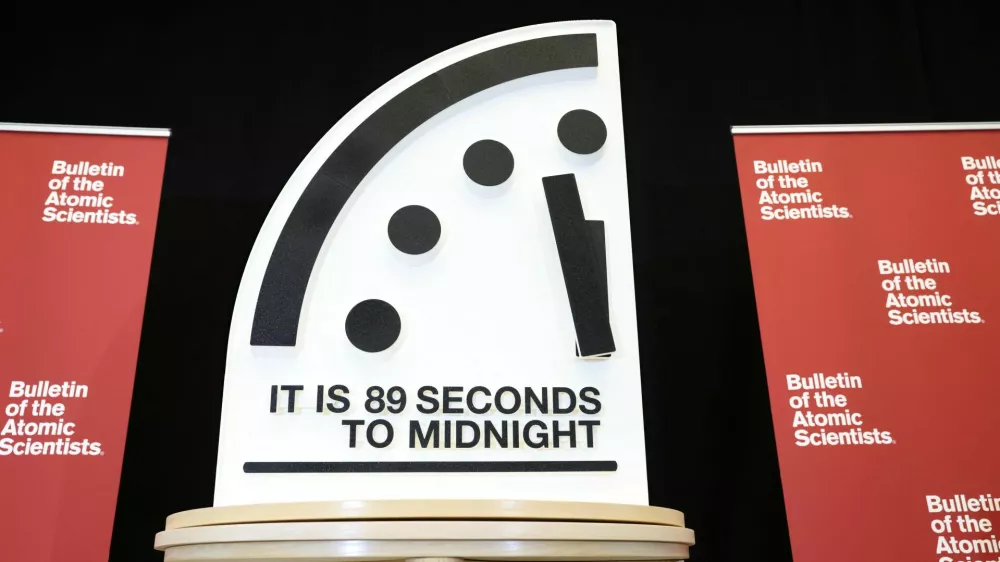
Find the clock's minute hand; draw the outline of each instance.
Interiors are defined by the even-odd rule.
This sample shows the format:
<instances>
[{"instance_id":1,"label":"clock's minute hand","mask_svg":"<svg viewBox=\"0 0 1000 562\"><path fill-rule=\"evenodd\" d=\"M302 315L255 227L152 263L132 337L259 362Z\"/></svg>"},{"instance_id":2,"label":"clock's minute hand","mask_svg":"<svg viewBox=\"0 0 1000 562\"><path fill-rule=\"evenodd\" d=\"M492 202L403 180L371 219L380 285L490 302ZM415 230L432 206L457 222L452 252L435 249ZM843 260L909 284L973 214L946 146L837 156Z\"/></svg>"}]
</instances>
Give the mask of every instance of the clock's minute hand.
<instances>
[{"instance_id":1,"label":"clock's minute hand","mask_svg":"<svg viewBox=\"0 0 1000 562\"><path fill-rule=\"evenodd\" d=\"M584 215L579 192L574 174L545 177L542 180L557 249L575 328L578 352L581 357L590 358L608 355L616 350L610 325L606 260L604 238L604 225L602 221L587 220Z\"/></svg>"}]
</instances>

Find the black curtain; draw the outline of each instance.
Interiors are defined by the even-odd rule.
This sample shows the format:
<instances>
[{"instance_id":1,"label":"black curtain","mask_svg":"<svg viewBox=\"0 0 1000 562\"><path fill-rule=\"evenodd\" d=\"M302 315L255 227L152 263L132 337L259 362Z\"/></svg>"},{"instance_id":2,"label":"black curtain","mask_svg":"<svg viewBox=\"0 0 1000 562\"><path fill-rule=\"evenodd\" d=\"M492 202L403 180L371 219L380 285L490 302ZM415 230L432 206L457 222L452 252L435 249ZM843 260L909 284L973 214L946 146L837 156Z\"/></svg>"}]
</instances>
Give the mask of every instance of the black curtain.
<instances>
[{"instance_id":1,"label":"black curtain","mask_svg":"<svg viewBox=\"0 0 1000 562\"><path fill-rule=\"evenodd\" d=\"M0 18L0 121L172 128L112 548L111 561L160 560L151 543L170 512L211 505L228 328L242 270L260 225L284 182L316 141L358 101L400 72L445 49L491 33L531 24L573 19L613 19L618 23L651 504L682 509L698 536L695 561L791 560L730 131L730 125L997 120L996 10L954 2L923 5L900 1L820 2L805 0L767 6L708 2L659 2L644 13L609 7L467 3L449 9L410 5L328 2L310 6L235 4L228 12L210 13L206 6L134 4L127 8L59 8L43 3L10 6ZM906 197L906 186L886 186L886 197Z\"/></svg>"}]
</instances>

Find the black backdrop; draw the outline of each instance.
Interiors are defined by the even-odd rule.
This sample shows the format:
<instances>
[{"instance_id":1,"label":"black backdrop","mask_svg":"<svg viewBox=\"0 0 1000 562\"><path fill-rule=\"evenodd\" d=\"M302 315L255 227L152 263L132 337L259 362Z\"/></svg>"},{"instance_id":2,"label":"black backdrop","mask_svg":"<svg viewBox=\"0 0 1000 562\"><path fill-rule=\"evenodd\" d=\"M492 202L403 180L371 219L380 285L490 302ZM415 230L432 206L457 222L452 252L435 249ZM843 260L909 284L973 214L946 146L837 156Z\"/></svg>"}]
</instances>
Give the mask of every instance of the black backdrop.
<instances>
[{"instance_id":1,"label":"black backdrop","mask_svg":"<svg viewBox=\"0 0 1000 562\"><path fill-rule=\"evenodd\" d=\"M12 6L0 19L0 121L166 127L172 131L112 546L112 561L160 560L151 542L170 512L211 505L223 376L230 316L245 260L270 205L301 158L340 117L373 90L407 68L443 50L490 33L524 25L569 19L608 18L618 22L651 504L681 509L698 535L695 560L790 559L790 554L729 125L764 124L994 120L997 85L996 14L954 3L929 7L903 2L805 2L772 7L661 3L646 14L612 9L521 9L509 4L467 3L449 11L384 4L349 8L342 1L301 8L279 3L214 14L188 6L133 5L133 17L89 5L73 13L40 2L33 7ZM886 197L906 197L906 186L891 186Z\"/></svg>"}]
</instances>

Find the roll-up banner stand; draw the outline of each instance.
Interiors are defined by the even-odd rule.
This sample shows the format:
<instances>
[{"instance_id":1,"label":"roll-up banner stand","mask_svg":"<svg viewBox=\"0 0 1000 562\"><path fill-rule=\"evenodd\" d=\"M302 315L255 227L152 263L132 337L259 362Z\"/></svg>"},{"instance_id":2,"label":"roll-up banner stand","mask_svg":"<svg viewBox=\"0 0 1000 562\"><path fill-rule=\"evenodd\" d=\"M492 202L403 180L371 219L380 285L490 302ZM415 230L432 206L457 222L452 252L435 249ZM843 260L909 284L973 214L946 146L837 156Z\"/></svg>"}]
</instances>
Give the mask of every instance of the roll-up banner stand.
<instances>
[{"instance_id":1,"label":"roll-up banner stand","mask_svg":"<svg viewBox=\"0 0 1000 562\"><path fill-rule=\"evenodd\" d=\"M169 132L165 130L0 124L0 387L5 397L0 440L0 480L2 487L0 526L1 559L22 562L90 562L107 560L116 503Z\"/></svg>"},{"instance_id":2,"label":"roll-up banner stand","mask_svg":"<svg viewBox=\"0 0 1000 562\"><path fill-rule=\"evenodd\" d=\"M1000 306L996 286L1000 239L1000 124L962 124L799 127L738 127L733 130L772 411L794 560L805 562L852 560L930 560L945 562L998 560L1000 512L1000 456L994 443L1000 424Z\"/></svg>"}]
</instances>

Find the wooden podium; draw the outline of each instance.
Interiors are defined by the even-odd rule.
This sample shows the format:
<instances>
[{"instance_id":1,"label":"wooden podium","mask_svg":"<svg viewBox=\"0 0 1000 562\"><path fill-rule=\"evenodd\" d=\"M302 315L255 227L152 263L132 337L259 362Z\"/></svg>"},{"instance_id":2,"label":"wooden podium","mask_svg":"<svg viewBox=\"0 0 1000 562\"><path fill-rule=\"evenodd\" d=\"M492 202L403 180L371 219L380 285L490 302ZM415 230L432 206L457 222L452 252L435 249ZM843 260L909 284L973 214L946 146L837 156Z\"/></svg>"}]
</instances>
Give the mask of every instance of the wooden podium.
<instances>
[{"instance_id":1,"label":"wooden podium","mask_svg":"<svg viewBox=\"0 0 1000 562\"><path fill-rule=\"evenodd\" d=\"M204 508L175 514L167 518L166 529L156 535L155 548L165 552L164 562L227 561L293 561L298 562L399 560L437 562L457 562L461 560L583 561L596 560L685 560L694 541L694 532L684 527L684 514L669 509L636 505L566 502L483 500L391 500L294 503Z\"/></svg>"}]
</instances>

